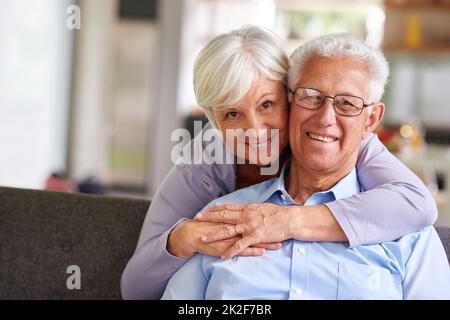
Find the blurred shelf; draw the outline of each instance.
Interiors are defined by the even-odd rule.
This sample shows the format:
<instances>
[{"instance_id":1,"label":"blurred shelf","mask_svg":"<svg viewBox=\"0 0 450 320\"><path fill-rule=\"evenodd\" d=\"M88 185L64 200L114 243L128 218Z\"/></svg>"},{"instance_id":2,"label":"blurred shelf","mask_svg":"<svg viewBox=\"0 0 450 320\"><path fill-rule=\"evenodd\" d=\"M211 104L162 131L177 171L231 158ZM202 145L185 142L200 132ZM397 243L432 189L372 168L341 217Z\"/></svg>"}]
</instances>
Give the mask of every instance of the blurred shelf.
<instances>
[{"instance_id":1,"label":"blurred shelf","mask_svg":"<svg viewBox=\"0 0 450 320\"><path fill-rule=\"evenodd\" d=\"M366 1L344 0L339 1L339 3L337 6L335 0L321 0L309 1L287 0L277 0L276 3L278 9L286 10L303 11L326 12L331 12L329 11L338 12L366 12L371 4L376 3L376 1Z\"/></svg>"},{"instance_id":2,"label":"blurred shelf","mask_svg":"<svg viewBox=\"0 0 450 320\"><path fill-rule=\"evenodd\" d=\"M425 3L420 3L398 4L394 3L388 2L390 3L385 3L384 6L385 10L389 10L412 11L449 11L450 13L450 4Z\"/></svg>"},{"instance_id":3,"label":"blurred shelf","mask_svg":"<svg viewBox=\"0 0 450 320\"><path fill-rule=\"evenodd\" d=\"M397 46L383 46L383 52L387 54L443 54L450 54L450 44L446 44L448 45L429 45L414 49L399 45Z\"/></svg>"},{"instance_id":4,"label":"blurred shelf","mask_svg":"<svg viewBox=\"0 0 450 320\"><path fill-rule=\"evenodd\" d=\"M450 7L448 6L436 5L425 5L417 4L415 5L405 6L393 5L389 5L384 7L386 12L387 11L433 11L446 12L450 12Z\"/></svg>"},{"instance_id":5,"label":"blurred shelf","mask_svg":"<svg viewBox=\"0 0 450 320\"><path fill-rule=\"evenodd\" d=\"M430 54L450 54L450 0L440 1L394 1L385 1L385 32L383 42L383 48L386 53Z\"/></svg>"}]
</instances>

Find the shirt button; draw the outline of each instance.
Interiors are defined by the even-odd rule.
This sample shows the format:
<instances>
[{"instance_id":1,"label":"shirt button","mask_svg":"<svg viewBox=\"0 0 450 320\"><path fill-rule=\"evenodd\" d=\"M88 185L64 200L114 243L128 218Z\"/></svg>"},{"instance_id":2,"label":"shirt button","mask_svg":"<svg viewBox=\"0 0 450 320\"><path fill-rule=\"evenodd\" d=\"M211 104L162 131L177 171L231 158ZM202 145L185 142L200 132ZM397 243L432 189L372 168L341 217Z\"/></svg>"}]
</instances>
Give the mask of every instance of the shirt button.
<instances>
[{"instance_id":1,"label":"shirt button","mask_svg":"<svg viewBox=\"0 0 450 320\"><path fill-rule=\"evenodd\" d=\"M295 288L294 290L294 294L299 296L303 295L303 290L299 289L300 288Z\"/></svg>"},{"instance_id":2,"label":"shirt button","mask_svg":"<svg viewBox=\"0 0 450 320\"><path fill-rule=\"evenodd\" d=\"M303 255L306 251L303 247L299 247L297 250L297 252L301 255Z\"/></svg>"},{"instance_id":3,"label":"shirt button","mask_svg":"<svg viewBox=\"0 0 450 320\"><path fill-rule=\"evenodd\" d=\"M286 196L283 194L281 194L280 197L284 202L286 200Z\"/></svg>"}]
</instances>

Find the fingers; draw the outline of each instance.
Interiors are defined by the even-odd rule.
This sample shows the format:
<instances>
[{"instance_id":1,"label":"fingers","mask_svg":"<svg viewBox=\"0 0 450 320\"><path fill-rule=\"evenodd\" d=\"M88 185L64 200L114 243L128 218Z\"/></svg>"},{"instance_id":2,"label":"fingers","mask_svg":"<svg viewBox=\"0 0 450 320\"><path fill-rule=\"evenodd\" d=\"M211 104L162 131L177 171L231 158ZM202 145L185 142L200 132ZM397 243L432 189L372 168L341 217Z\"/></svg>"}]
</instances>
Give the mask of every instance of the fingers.
<instances>
[{"instance_id":1,"label":"fingers","mask_svg":"<svg viewBox=\"0 0 450 320\"><path fill-rule=\"evenodd\" d=\"M242 256L260 256L265 254L266 249L271 250L276 250L282 247L282 242L267 243L259 244L252 245L239 252L239 247L246 245L245 239L243 244L235 244L228 249L222 256L221 254L221 259L230 259L237 255ZM235 242L242 241L243 240L239 240ZM247 243L252 242L248 240Z\"/></svg>"},{"instance_id":2,"label":"fingers","mask_svg":"<svg viewBox=\"0 0 450 320\"><path fill-rule=\"evenodd\" d=\"M245 249L238 255L241 256L260 256L264 255L266 250L263 248L261 248L249 247Z\"/></svg>"},{"instance_id":3,"label":"fingers","mask_svg":"<svg viewBox=\"0 0 450 320\"><path fill-rule=\"evenodd\" d=\"M241 204L226 204L222 205L219 205L208 208L207 212L208 211L211 212L218 211L222 211L226 210L231 211L242 211L245 207L247 205Z\"/></svg>"},{"instance_id":4,"label":"fingers","mask_svg":"<svg viewBox=\"0 0 450 320\"><path fill-rule=\"evenodd\" d=\"M202 243L199 245L196 252L200 253L206 256L209 256L220 257L225 251L228 248L241 238L239 235L238 237L234 237L226 240L220 241L213 243L207 243L209 244ZM250 251L253 252L258 252L256 251Z\"/></svg>"},{"instance_id":5,"label":"fingers","mask_svg":"<svg viewBox=\"0 0 450 320\"><path fill-rule=\"evenodd\" d=\"M206 212L198 214L196 217L197 220L204 221L214 222L229 223L235 224L239 223L242 218L242 211L234 211L226 209L222 209L224 210L212 211L207 210Z\"/></svg>"},{"instance_id":6,"label":"fingers","mask_svg":"<svg viewBox=\"0 0 450 320\"><path fill-rule=\"evenodd\" d=\"M221 259L225 260L233 257L239 254L249 247L252 243L252 239L249 237L245 237L237 241L231 246L227 249L223 255L221 255ZM254 248L257 249L264 249L262 248Z\"/></svg>"},{"instance_id":7,"label":"fingers","mask_svg":"<svg viewBox=\"0 0 450 320\"><path fill-rule=\"evenodd\" d=\"M218 231L213 233L210 233L206 235L201 237L202 242L207 243L228 239L237 236L245 232L243 225L235 225L231 224L223 227Z\"/></svg>"},{"instance_id":8,"label":"fingers","mask_svg":"<svg viewBox=\"0 0 450 320\"><path fill-rule=\"evenodd\" d=\"M243 241L241 236L237 236L226 240L219 241L211 244L205 244L201 246L199 252L205 255L210 256L215 256L219 257L223 259L228 259L232 258L237 255L242 256L261 256L265 254L267 250L274 250L278 249L282 246L281 242L265 243L261 243L249 246L241 250L247 244L252 242L249 237ZM237 241L242 241L240 243L236 244Z\"/></svg>"},{"instance_id":9,"label":"fingers","mask_svg":"<svg viewBox=\"0 0 450 320\"><path fill-rule=\"evenodd\" d=\"M271 243L263 243L255 244L251 245L251 247L258 248L263 248L271 250L276 250L281 248L282 247L282 243L280 242L273 242Z\"/></svg>"}]
</instances>

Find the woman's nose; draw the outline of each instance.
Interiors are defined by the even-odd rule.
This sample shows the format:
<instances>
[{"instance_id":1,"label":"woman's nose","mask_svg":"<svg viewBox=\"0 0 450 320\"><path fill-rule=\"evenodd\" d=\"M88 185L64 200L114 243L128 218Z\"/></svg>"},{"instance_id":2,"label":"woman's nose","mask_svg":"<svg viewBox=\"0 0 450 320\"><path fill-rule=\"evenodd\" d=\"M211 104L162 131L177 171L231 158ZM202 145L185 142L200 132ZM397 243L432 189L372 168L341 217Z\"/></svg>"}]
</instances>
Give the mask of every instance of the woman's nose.
<instances>
[{"instance_id":1,"label":"woman's nose","mask_svg":"<svg viewBox=\"0 0 450 320\"><path fill-rule=\"evenodd\" d=\"M268 127L267 123L266 118L257 114L249 114L247 118L247 129L255 129L253 130L267 129Z\"/></svg>"},{"instance_id":2,"label":"woman's nose","mask_svg":"<svg viewBox=\"0 0 450 320\"><path fill-rule=\"evenodd\" d=\"M247 126L246 130L247 132L247 136L250 138L265 139L267 136L267 132L269 128L269 127L267 123L267 119L264 117L254 114L247 116Z\"/></svg>"}]
</instances>

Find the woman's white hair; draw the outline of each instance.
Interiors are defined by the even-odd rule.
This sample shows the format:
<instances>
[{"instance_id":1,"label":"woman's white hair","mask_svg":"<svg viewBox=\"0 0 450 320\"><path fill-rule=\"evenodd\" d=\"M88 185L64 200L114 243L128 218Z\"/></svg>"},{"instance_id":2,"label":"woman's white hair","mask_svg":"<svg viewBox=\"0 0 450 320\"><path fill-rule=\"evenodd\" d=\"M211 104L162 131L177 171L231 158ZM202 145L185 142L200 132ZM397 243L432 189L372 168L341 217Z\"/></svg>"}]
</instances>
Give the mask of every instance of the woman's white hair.
<instances>
[{"instance_id":1,"label":"woman's white hair","mask_svg":"<svg viewBox=\"0 0 450 320\"><path fill-rule=\"evenodd\" d=\"M198 104L203 107L211 123L217 128L217 124L213 116L212 108L224 108L234 105L242 100L256 80L263 78L286 82L289 63L288 58L284 52L280 40L269 30L254 26L247 26L218 36L208 43L201 51L195 60L193 81L194 90Z\"/></svg>"},{"instance_id":2,"label":"woman's white hair","mask_svg":"<svg viewBox=\"0 0 450 320\"><path fill-rule=\"evenodd\" d=\"M354 59L362 63L367 67L369 74L368 92L369 100L365 103L370 103L379 102L383 94L389 73L389 66L383 54L378 50L370 46L360 39L348 33L340 33L322 36L307 42L296 49L290 57L289 62L288 82L291 89L294 90L294 86L298 83L303 68L311 58L317 57L336 58L345 58Z\"/></svg>"}]
</instances>

